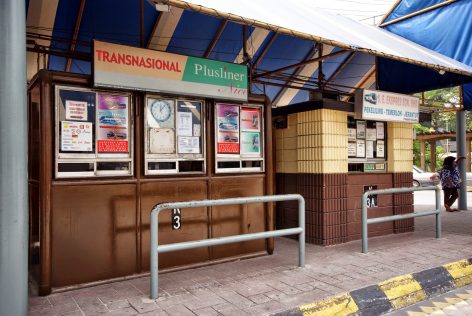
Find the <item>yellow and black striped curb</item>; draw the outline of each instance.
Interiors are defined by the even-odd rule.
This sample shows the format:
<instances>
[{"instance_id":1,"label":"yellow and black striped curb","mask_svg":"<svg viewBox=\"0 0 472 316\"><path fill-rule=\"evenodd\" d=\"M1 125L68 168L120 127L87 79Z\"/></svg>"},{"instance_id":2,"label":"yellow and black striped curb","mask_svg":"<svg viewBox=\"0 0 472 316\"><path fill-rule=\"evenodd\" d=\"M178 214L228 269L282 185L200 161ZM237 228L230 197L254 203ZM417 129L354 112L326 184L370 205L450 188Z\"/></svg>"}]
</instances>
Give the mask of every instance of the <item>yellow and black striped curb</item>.
<instances>
[{"instance_id":1,"label":"yellow and black striped curb","mask_svg":"<svg viewBox=\"0 0 472 316\"><path fill-rule=\"evenodd\" d=\"M472 258L447 264L440 267L430 269L415 273L392 278L375 285L345 293L326 299L308 304L289 310L275 314L277 316L325 316L334 315L339 316L352 315L373 316L379 315L411 305L425 299L472 283Z\"/></svg>"}]
</instances>

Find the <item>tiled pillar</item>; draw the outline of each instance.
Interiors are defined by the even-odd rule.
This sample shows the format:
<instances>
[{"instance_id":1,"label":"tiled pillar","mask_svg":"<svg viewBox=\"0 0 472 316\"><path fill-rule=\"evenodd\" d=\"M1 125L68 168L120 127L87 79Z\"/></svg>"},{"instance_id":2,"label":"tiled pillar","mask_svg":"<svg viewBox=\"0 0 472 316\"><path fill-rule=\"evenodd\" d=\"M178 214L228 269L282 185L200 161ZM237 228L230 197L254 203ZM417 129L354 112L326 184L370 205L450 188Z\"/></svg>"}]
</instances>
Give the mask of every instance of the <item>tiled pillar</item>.
<instances>
[{"instance_id":1,"label":"tiled pillar","mask_svg":"<svg viewBox=\"0 0 472 316\"><path fill-rule=\"evenodd\" d=\"M388 171L393 173L393 187L412 187L412 182L413 149L412 130L412 125L408 123L396 123L388 122ZM394 214L402 214L414 212L413 199L413 193L403 193L401 194L394 194L393 201ZM394 233L410 232L414 230L414 219L407 219L394 222Z\"/></svg>"},{"instance_id":2,"label":"tiled pillar","mask_svg":"<svg viewBox=\"0 0 472 316\"><path fill-rule=\"evenodd\" d=\"M347 112L323 109L288 115L288 128L276 131L277 193L301 193L306 200L306 236L307 242L324 245L338 244L347 241L347 188L346 184L347 174ZM296 225L296 203L277 203L277 227L292 227Z\"/></svg>"}]
</instances>

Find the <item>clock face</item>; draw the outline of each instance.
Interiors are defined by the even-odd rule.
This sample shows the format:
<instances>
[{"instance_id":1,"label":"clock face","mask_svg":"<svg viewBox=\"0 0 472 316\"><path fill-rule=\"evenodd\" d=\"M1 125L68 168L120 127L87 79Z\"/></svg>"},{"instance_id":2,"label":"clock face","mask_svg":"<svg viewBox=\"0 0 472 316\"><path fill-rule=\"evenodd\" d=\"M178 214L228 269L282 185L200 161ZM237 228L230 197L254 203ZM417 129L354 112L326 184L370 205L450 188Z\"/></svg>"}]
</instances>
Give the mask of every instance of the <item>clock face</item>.
<instances>
[{"instance_id":1,"label":"clock face","mask_svg":"<svg viewBox=\"0 0 472 316\"><path fill-rule=\"evenodd\" d=\"M171 107L172 105L168 102L164 100L156 100L151 104L151 108L150 110L152 115L157 122L164 122L168 120L170 118L172 111Z\"/></svg>"}]
</instances>

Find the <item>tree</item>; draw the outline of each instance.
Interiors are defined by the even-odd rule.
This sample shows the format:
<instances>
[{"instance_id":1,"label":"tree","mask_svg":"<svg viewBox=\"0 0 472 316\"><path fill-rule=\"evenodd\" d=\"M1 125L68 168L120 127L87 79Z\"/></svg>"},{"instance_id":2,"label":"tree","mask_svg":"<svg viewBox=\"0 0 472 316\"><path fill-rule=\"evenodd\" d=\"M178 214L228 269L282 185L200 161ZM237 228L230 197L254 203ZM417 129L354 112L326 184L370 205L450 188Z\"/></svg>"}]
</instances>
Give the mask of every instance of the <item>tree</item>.
<instances>
[{"instance_id":1,"label":"tree","mask_svg":"<svg viewBox=\"0 0 472 316\"><path fill-rule=\"evenodd\" d=\"M414 141L413 146L413 164L417 166L421 166L421 148L420 141ZM431 160L431 147L428 142L425 147L425 168L428 172ZM432 127L428 127L418 123L413 125L415 130L416 134L425 133L433 131ZM436 145L436 157L438 157L445 153L445 149L440 145ZM442 161L436 158L436 170L442 167Z\"/></svg>"}]
</instances>

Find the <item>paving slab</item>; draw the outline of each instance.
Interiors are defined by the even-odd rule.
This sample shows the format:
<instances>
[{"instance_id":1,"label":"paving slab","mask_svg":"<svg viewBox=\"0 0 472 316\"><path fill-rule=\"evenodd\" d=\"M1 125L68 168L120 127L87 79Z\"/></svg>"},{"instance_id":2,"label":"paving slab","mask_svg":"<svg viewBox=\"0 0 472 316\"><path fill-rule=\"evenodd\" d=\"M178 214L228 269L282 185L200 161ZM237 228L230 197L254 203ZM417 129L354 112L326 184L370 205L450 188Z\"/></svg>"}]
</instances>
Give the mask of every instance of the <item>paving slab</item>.
<instances>
[{"instance_id":1,"label":"paving slab","mask_svg":"<svg viewBox=\"0 0 472 316\"><path fill-rule=\"evenodd\" d=\"M159 300L149 301L149 276L41 297L31 294L29 300L29 315L59 315L59 312L88 315L269 315L289 310L301 305L336 295L376 285L388 279L407 274L417 273L456 261L472 258L472 210L450 213L443 212L443 238L435 239L434 216L415 218L415 232L369 238L369 254L361 254L361 240L328 247L306 244L306 267L298 268L298 241L286 238L276 238L274 255L241 260L188 270L162 274L159 278L173 282L160 282ZM415 204L415 210L430 210L432 206ZM371 288L370 294L380 295L376 289ZM362 296L364 302L369 300Z\"/></svg>"}]
</instances>

